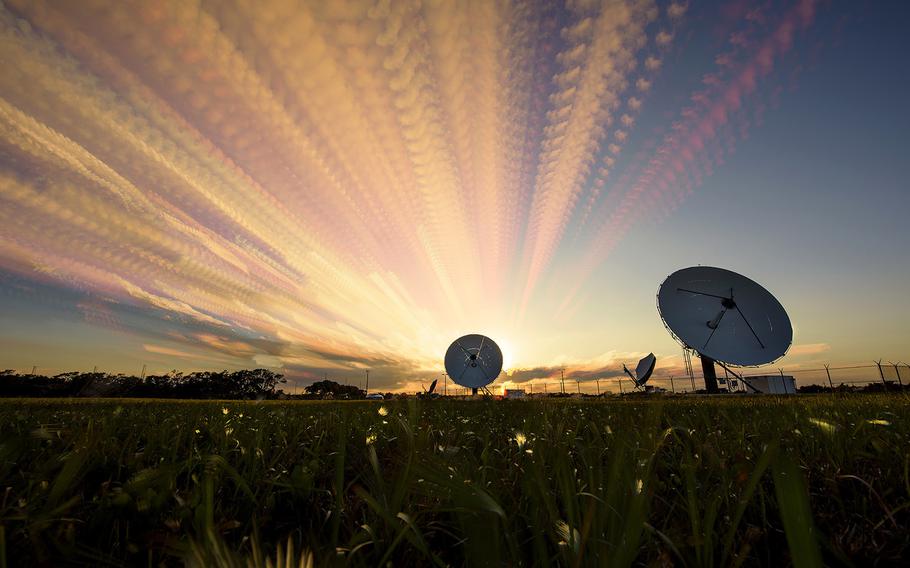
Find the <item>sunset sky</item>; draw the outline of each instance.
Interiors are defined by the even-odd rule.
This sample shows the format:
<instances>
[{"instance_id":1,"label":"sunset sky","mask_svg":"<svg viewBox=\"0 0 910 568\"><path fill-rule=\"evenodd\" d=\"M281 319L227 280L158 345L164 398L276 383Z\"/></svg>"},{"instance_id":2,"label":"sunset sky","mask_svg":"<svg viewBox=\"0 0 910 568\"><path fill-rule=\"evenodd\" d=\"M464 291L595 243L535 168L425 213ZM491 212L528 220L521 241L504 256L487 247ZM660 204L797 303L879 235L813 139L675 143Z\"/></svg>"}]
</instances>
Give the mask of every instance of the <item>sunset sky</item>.
<instances>
[{"instance_id":1,"label":"sunset sky","mask_svg":"<svg viewBox=\"0 0 910 568\"><path fill-rule=\"evenodd\" d=\"M573 376L611 376L652 350L665 374L680 367L681 350L661 324L654 297L663 278L680 268L701 263L739 271L773 291L792 317L795 344L774 370L910 359L910 94L910 7L902 2L802 1L723 2L581 1L562 3L469 1L159 2L2 0L0 18L0 368L126 372L264 367L278 370L302 385L318 377L357 382L369 367L371 387L396 390L438 377L449 342L466 333L486 333L502 346L510 382L557 375L562 366Z\"/></svg>"}]
</instances>

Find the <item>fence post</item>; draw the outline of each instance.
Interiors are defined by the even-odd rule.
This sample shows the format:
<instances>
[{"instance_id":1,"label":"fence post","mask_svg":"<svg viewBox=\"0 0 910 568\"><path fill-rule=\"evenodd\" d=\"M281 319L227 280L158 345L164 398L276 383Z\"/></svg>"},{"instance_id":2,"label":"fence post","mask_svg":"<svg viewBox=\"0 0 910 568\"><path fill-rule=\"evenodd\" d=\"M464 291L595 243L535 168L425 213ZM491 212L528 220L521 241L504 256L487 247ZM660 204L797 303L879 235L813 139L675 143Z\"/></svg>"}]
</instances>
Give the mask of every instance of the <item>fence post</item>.
<instances>
[{"instance_id":1,"label":"fence post","mask_svg":"<svg viewBox=\"0 0 910 568\"><path fill-rule=\"evenodd\" d=\"M831 377L829 367L829 363L824 365L829 383L829 385L833 392L834 389L833 384Z\"/></svg>"},{"instance_id":2,"label":"fence post","mask_svg":"<svg viewBox=\"0 0 910 568\"><path fill-rule=\"evenodd\" d=\"M897 364L891 363L893 366L895 370L898 381L899 384L902 389L903 386L901 376L899 370L899 368Z\"/></svg>"},{"instance_id":3,"label":"fence post","mask_svg":"<svg viewBox=\"0 0 910 568\"><path fill-rule=\"evenodd\" d=\"M880 375L883 385L885 391L887 391L887 384L885 380L882 368L881 361L882 360L880 360L876 362Z\"/></svg>"}]
</instances>

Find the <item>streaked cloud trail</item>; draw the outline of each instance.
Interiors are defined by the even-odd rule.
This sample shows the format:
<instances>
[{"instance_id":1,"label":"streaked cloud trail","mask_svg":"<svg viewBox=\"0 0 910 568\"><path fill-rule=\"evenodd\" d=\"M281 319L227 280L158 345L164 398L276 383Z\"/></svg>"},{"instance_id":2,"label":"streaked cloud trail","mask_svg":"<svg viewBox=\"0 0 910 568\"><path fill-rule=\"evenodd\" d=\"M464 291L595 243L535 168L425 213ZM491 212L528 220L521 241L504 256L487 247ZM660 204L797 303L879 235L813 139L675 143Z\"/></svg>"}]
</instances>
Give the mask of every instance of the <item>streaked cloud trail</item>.
<instances>
[{"instance_id":1,"label":"streaked cloud trail","mask_svg":"<svg viewBox=\"0 0 910 568\"><path fill-rule=\"evenodd\" d=\"M745 112L757 87L813 16L814 2L805 0L774 25L751 29L740 50L718 55L717 73L683 110L656 151L631 161L625 152L687 15L687 3L646 0L567 3L351 1L339 2L66 2L11 0L0 6L0 48L5 68L0 77L0 271L84 293L91 325L119 327L118 308L137 308L162 319L161 335L136 339L146 352L185 359L209 352L213 361L262 357L305 375L315 369L361 369L374 364L407 373L436 368L451 337L474 328L520 337L525 313L532 307L568 233L583 253L575 286L563 308L648 205L669 211L710 171L715 140L736 114Z\"/></svg>"},{"instance_id":2,"label":"streaked cloud trail","mask_svg":"<svg viewBox=\"0 0 910 568\"><path fill-rule=\"evenodd\" d=\"M746 135L749 123L742 118L756 94L759 82L771 73L777 60L791 48L795 34L812 24L816 8L816 0L803 0L777 19L746 37L743 33L733 34L730 42L735 49L716 57L716 72L705 75L703 83L708 87L692 94L690 106L684 108L659 145L643 165L635 164L625 179L613 188L614 194L602 204L602 214L606 221L598 227L589 241L584 259L578 268L577 282L582 283L607 256L634 224L650 216L667 215L710 174L726 153L734 151L736 139ZM580 287L577 283L562 302L560 310L568 309ZM739 129L729 130L730 122L739 119Z\"/></svg>"}]
</instances>

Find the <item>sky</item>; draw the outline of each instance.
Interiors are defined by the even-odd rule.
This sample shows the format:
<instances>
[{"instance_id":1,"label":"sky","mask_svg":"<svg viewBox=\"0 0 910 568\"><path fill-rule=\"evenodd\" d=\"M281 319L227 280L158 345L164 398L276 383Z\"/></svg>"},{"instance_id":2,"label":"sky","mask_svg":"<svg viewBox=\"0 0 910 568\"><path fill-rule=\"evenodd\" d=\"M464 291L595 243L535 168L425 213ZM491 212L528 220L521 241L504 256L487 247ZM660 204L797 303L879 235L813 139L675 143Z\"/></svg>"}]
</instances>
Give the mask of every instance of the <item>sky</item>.
<instances>
[{"instance_id":1,"label":"sky","mask_svg":"<svg viewBox=\"0 0 910 568\"><path fill-rule=\"evenodd\" d=\"M798 1L416 2L55 2L2 0L0 13L0 368L50 373L97 368L108 372L272 368L300 385L325 377L357 384L370 368L371 389L408 390L441 375L443 354L453 339L468 333L485 333L501 345L506 363L499 384L517 385L559 376L588 380L616 375L650 351L658 356L658 374L679 373L682 349L664 327L654 302L659 283L677 269L700 264L736 270L770 289L791 315L795 343L773 370L910 360L910 303L904 298L910 274L910 118L905 99L910 86L910 7L901 2Z\"/></svg>"}]
</instances>

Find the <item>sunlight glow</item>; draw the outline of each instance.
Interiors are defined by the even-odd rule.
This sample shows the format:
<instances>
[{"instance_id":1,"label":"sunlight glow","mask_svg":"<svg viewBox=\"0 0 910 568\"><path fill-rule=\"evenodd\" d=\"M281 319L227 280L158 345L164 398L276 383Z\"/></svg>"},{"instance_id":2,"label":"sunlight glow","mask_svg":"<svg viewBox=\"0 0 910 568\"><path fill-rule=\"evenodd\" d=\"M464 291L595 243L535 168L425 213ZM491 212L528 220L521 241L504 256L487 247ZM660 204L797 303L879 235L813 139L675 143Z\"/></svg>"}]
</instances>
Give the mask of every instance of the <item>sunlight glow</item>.
<instances>
[{"instance_id":1,"label":"sunlight glow","mask_svg":"<svg viewBox=\"0 0 910 568\"><path fill-rule=\"evenodd\" d=\"M685 25L687 3L634 0L570 3L562 8L543 2L302 2L188 2L127 4L112 0L84 3L7 0L0 13L0 270L39 284L72 290L87 321L135 337L144 353L172 363L264 365L305 379L336 371L360 378L367 368L390 388L413 386L417 377L440 375L441 355L459 331L520 330L492 335L503 350L505 368L550 364L559 353L527 349L522 340L548 331L555 316L579 313L578 293L636 220L651 211L671 212L723 157L723 145L742 134L754 93L800 30L813 19L815 2L805 0L779 18L748 23L752 50L725 44L711 83L700 84L648 151L627 152L655 82L671 63L678 30ZM558 255L570 240L578 254ZM652 125L637 137L654 136Z\"/></svg>"}]
</instances>

